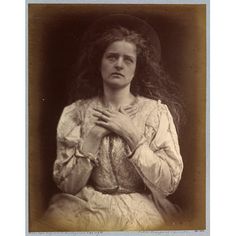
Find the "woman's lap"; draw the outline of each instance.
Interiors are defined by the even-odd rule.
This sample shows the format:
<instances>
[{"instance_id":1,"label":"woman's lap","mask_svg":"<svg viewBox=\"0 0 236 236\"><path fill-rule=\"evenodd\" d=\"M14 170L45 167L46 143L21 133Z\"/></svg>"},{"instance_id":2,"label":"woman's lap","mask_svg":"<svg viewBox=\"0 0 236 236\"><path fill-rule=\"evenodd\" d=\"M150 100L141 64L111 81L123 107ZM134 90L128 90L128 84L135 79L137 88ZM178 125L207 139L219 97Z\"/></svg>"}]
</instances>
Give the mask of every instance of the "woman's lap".
<instances>
[{"instance_id":1,"label":"woman's lap","mask_svg":"<svg viewBox=\"0 0 236 236\"><path fill-rule=\"evenodd\" d=\"M43 219L66 230L96 231L97 230L101 231L112 230L141 230L156 229L163 224L163 220L160 214L157 210L152 200L148 195L139 193L123 194L104 194L95 190L91 187L85 187L76 195L64 194L64 193L55 195L52 199L51 203Z\"/></svg>"}]
</instances>

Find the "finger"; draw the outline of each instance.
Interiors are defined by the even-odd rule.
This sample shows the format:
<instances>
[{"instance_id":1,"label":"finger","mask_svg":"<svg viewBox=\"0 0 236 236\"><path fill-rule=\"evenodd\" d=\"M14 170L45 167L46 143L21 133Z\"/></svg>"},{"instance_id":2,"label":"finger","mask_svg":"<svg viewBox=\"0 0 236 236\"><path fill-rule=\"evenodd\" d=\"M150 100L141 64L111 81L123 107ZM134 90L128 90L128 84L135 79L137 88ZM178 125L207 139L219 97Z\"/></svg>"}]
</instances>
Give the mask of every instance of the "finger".
<instances>
[{"instance_id":1,"label":"finger","mask_svg":"<svg viewBox=\"0 0 236 236\"><path fill-rule=\"evenodd\" d=\"M139 111L136 110L133 110L126 112L128 115L135 114Z\"/></svg>"},{"instance_id":2,"label":"finger","mask_svg":"<svg viewBox=\"0 0 236 236\"><path fill-rule=\"evenodd\" d=\"M124 106L123 109L127 111L133 108L134 107L130 105L128 106Z\"/></svg>"},{"instance_id":3,"label":"finger","mask_svg":"<svg viewBox=\"0 0 236 236\"><path fill-rule=\"evenodd\" d=\"M107 110L101 110L97 108L93 108L94 111L101 113L104 115L109 116L111 115L111 111Z\"/></svg>"},{"instance_id":4,"label":"finger","mask_svg":"<svg viewBox=\"0 0 236 236\"><path fill-rule=\"evenodd\" d=\"M138 109L135 105L135 107L131 107L131 108L125 110L128 115L135 113L139 112L138 111Z\"/></svg>"},{"instance_id":5,"label":"finger","mask_svg":"<svg viewBox=\"0 0 236 236\"><path fill-rule=\"evenodd\" d=\"M120 107L119 109L119 113L120 112L123 114L127 114L123 107Z\"/></svg>"},{"instance_id":6,"label":"finger","mask_svg":"<svg viewBox=\"0 0 236 236\"><path fill-rule=\"evenodd\" d=\"M132 109L131 109L128 111L127 112L128 115L132 114L136 114L138 112L138 108L134 108Z\"/></svg>"},{"instance_id":7,"label":"finger","mask_svg":"<svg viewBox=\"0 0 236 236\"><path fill-rule=\"evenodd\" d=\"M101 126L105 128L110 130L110 126L109 123L99 120L94 122L96 123L95 124L99 126Z\"/></svg>"},{"instance_id":8,"label":"finger","mask_svg":"<svg viewBox=\"0 0 236 236\"><path fill-rule=\"evenodd\" d=\"M128 115L130 118L134 118L136 114L136 112L131 112L133 113L129 113Z\"/></svg>"},{"instance_id":9,"label":"finger","mask_svg":"<svg viewBox=\"0 0 236 236\"><path fill-rule=\"evenodd\" d=\"M128 110L127 112L137 112L138 110L138 108L137 107L133 107L133 108Z\"/></svg>"},{"instance_id":10,"label":"finger","mask_svg":"<svg viewBox=\"0 0 236 236\"><path fill-rule=\"evenodd\" d=\"M100 120L104 120L102 121L108 122L109 121L109 117L106 116L102 114L98 113L93 113L92 115L96 117Z\"/></svg>"},{"instance_id":11,"label":"finger","mask_svg":"<svg viewBox=\"0 0 236 236\"><path fill-rule=\"evenodd\" d=\"M129 118L132 119L135 117L135 114L131 114L131 116L129 113Z\"/></svg>"},{"instance_id":12,"label":"finger","mask_svg":"<svg viewBox=\"0 0 236 236\"><path fill-rule=\"evenodd\" d=\"M94 110L92 113L92 115L96 115L99 116L97 115L101 116L104 115L105 116L103 113L99 112Z\"/></svg>"},{"instance_id":13,"label":"finger","mask_svg":"<svg viewBox=\"0 0 236 236\"><path fill-rule=\"evenodd\" d=\"M129 108L125 109L127 112L133 111L137 111L138 110L137 106L130 106Z\"/></svg>"}]
</instances>

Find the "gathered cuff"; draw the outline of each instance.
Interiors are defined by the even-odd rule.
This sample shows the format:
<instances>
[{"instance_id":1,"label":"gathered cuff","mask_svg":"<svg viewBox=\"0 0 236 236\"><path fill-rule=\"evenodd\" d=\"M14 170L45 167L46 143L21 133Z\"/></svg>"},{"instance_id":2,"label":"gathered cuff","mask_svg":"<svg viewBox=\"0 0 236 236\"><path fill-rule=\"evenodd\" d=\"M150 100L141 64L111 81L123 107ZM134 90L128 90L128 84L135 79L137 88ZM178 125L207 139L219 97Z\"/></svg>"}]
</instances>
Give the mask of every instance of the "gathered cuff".
<instances>
[{"instance_id":1,"label":"gathered cuff","mask_svg":"<svg viewBox=\"0 0 236 236\"><path fill-rule=\"evenodd\" d=\"M99 161L97 155L90 153L84 153L79 146L76 146L75 151L75 157L80 158L87 158L93 165L97 166L99 165Z\"/></svg>"}]
</instances>

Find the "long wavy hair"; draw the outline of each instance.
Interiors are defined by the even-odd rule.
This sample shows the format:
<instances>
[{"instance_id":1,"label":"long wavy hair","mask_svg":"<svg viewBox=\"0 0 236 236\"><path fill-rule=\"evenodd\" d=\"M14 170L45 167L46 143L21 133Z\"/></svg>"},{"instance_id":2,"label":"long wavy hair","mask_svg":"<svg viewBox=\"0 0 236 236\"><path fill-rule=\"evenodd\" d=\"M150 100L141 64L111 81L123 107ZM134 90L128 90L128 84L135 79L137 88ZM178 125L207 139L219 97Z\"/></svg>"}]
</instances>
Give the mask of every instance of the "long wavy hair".
<instances>
[{"instance_id":1,"label":"long wavy hair","mask_svg":"<svg viewBox=\"0 0 236 236\"><path fill-rule=\"evenodd\" d=\"M70 93L70 103L79 99L85 99L103 95L103 86L100 68L101 68L101 63L102 57L107 47L113 42L122 40L135 44L137 51L137 62L135 75L131 83L131 93L136 96L137 95L142 96L156 100L160 100L167 105L172 115L178 134L181 126L181 118L183 115L182 103L180 97L179 91L175 83L170 78L159 61L157 60L153 46L148 43L139 33L121 26L112 28L104 32L100 35L95 36L93 40L85 40L81 45L80 55L75 67L74 80Z\"/></svg>"}]
</instances>

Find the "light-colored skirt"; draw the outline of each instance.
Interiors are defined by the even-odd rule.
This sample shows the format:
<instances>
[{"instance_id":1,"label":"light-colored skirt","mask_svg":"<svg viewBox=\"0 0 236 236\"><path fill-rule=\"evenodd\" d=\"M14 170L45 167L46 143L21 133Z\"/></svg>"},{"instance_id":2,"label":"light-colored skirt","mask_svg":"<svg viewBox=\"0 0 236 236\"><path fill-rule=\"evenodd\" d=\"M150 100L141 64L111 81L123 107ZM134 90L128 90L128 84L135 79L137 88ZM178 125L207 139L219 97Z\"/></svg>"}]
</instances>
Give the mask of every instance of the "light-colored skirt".
<instances>
[{"instance_id":1,"label":"light-colored skirt","mask_svg":"<svg viewBox=\"0 0 236 236\"><path fill-rule=\"evenodd\" d=\"M73 195L64 193L58 194L53 197L49 207L44 217L44 222L47 222L47 226L52 226L55 230L62 231L104 231L137 230L151 230L158 229L164 222L163 218L156 208L151 196L147 194L134 193L128 194L105 194L97 191L91 187L84 187L77 195Z\"/></svg>"}]
</instances>

